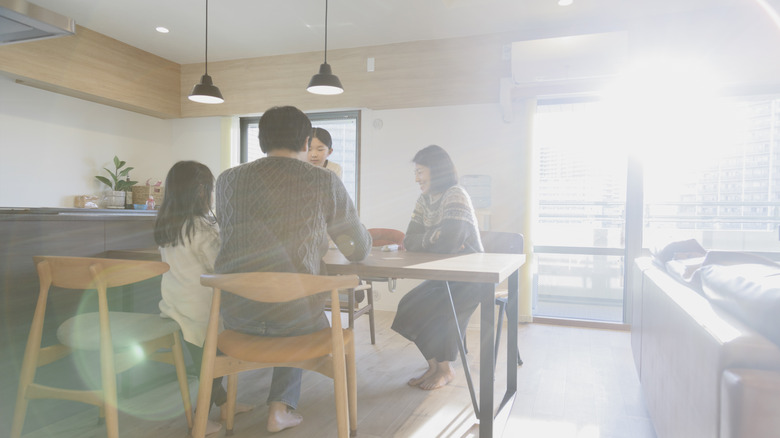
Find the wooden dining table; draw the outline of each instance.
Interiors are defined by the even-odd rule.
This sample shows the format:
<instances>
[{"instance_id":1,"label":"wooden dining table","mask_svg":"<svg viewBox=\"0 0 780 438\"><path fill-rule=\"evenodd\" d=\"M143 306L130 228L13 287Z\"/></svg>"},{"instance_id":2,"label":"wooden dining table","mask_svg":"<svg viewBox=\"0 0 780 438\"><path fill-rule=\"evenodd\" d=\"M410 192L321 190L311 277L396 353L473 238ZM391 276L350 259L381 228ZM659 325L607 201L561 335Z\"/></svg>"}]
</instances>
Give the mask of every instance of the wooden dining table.
<instances>
[{"instance_id":1,"label":"wooden dining table","mask_svg":"<svg viewBox=\"0 0 780 438\"><path fill-rule=\"evenodd\" d=\"M377 277L485 283L493 285L489 293L484 293L480 298L480 320L479 401L472 380L461 335L459 347L474 410L479 423L479 436L483 438L501 436L517 392L518 317L519 269L525 262L525 254L474 253L470 254L441 254L401 251L384 251L380 248L373 248L367 258L360 262L349 262L338 249L329 249L323 259L329 275L355 274L364 277ZM494 352L495 332L495 286L507 280L508 292L506 311L507 321L506 388L502 400L495 406L494 399L495 365ZM108 250L103 256L110 258L161 260L158 249L144 250ZM452 330L458 330L457 324L453 324Z\"/></svg>"},{"instance_id":2,"label":"wooden dining table","mask_svg":"<svg viewBox=\"0 0 780 438\"><path fill-rule=\"evenodd\" d=\"M440 254L399 251L383 251L379 248L374 248L366 259L360 262L350 262L337 249L330 249L323 259L329 275L354 274L366 277L378 277L485 283L493 285L489 293L484 293L480 298L480 325L479 398L478 401L466 359L463 337L459 336L459 347L475 413L479 423L479 434L481 438L501 436L517 392L518 319L519 269L525 262L525 254L474 253L470 254ZM506 390L502 399L496 408L494 403L495 377L494 343L496 330L495 323L495 287L505 279L508 283L508 294L506 310L507 318ZM458 330L457 324L453 324L452 330ZM452 311L455 316L454 305Z\"/></svg>"}]
</instances>

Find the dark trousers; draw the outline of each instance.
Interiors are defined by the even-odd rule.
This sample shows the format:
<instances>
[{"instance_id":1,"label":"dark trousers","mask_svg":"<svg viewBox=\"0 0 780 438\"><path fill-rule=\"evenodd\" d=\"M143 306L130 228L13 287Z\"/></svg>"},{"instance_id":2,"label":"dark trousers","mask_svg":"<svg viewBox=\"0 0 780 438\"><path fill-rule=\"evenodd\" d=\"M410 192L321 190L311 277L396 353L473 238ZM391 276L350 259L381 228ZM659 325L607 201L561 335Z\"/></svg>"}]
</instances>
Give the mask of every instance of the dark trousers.
<instances>
[{"instance_id":1,"label":"dark trousers","mask_svg":"<svg viewBox=\"0 0 780 438\"><path fill-rule=\"evenodd\" d=\"M212 383L211 402L210 407L214 405L219 406L223 405L227 400L227 394L222 384L223 377L219 377L214 379ZM203 348L185 341L185 344L193 360L195 369L197 373L198 377L200 377L201 368L203 353Z\"/></svg>"}]
</instances>

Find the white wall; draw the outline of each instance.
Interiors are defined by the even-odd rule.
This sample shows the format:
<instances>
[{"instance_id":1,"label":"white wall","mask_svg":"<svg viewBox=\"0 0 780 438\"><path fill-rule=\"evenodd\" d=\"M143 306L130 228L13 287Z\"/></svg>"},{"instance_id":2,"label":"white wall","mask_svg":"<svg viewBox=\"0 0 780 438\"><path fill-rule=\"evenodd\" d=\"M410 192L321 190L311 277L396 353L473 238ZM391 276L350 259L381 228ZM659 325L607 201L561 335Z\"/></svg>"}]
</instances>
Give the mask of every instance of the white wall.
<instances>
[{"instance_id":1,"label":"white wall","mask_svg":"<svg viewBox=\"0 0 780 438\"><path fill-rule=\"evenodd\" d=\"M490 214L491 229L497 231L522 232L521 218L525 207L525 188L521 178L524 167L526 119L519 109L512 123L504 123L499 106L489 104L374 111L363 112L361 155L361 217L366 227L393 228L405 231L420 190L414 180L414 166L411 161L417 151L431 144L436 144L446 149L451 156L460 175L473 174L490 175L492 184L492 207L483 211ZM376 307L381 310L396 310L398 300L419 282L399 279L397 292L390 294L384 285L378 285L375 293Z\"/></svg>"},{"instance_id":2,"label":"white wall","mask_svg":"<svg viewBox=\"0 0 780 438\"><path fill-rule=\"evenodd\" d=\"M72 207L74 195L102 193L106 188L93 178L117 155L134 167L132 178L143 183L148 179L163 180L170 166L178 160L197 160L209 166L216 176L220 171L220 146L226 142L224 132L229 123L219 117L170 120L162 120L17 84L0 76L0 207ZM524 117L516 115L513 123L504 123L499 105L466 105L442 107L374 111L366 110L363 115L361 154L361 216L365 226L395 228L405 231L420 189L414 181L412 158L417 151L430 144L438 144L449 152L460 174L485 174L492 178L492 207L479 213L489 214L492 230L521 232L525 193L522 182L525 135ZM388 294L385 286L378 286L377 309L395 310L399 298L418 282L400 280L398 293ZM381 120L381 128L375 127L374 120Z\"/></svg>"},{"instance_id":3,"label":"white wall","mask_svg":"<svg viewBox=\"0 0 780 438\"><path fill-rule=\"evenodd\" d=\"M219 171L220 118L173 120L163 120L17 84L5 77L0 77L0 207L73 207L74 195L101 194L108 188L94 179L95 174L108 176L103 167L113 168L114 154L135 168L131 173L131 178L145 184L146 179L163 180L170 166L178 159L195 159L209 165L215 173Z\"/></svg>"}]
</instances>

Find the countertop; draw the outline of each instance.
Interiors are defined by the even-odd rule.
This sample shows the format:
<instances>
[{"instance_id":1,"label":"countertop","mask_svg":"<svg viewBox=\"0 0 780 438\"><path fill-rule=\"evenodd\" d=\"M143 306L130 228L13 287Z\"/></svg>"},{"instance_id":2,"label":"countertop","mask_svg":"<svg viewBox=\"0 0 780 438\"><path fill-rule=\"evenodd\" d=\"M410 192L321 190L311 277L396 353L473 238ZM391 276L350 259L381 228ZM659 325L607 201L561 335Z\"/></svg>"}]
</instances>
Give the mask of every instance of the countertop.
<instances>
[{"instance_id":1,"label":"countertop","mask_svg":"<svg viewBox=\"0 0 780 438\"><path fill-rule=\"evenodd\" d=\"M108 220L117 219L126 220L130 219L147 220L156 218L156 210L99 209L73 208L27 207L0 207L0 221L41 220Z\"/></svg>"}]
</instances>

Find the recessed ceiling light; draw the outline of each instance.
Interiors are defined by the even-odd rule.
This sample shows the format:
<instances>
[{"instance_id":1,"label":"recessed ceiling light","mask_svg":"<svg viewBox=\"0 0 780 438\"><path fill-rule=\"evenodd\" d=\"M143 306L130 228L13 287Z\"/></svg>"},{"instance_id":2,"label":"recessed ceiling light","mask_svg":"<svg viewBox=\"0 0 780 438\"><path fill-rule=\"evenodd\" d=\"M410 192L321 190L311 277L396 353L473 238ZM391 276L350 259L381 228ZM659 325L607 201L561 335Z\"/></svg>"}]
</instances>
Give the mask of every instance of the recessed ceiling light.
<instances>
[{"instance_id":1,"label":"recessed ceiling light","mask_svg":"<svg viewBox=\"0 0 780 438\"><path fill-rule=\"evenodd\" d=\"M568 6L572 4L573 4L573 0L559 0L558 3L559 6Z\"/></svg>"},{"instance_id":2,"label":"recessed ceiling light","mask_svg":"<svg viewBox=\"0 0 780 438\"><path fill-rule=\"evenodd\" d=\"M156 31L158 31L160 33L169 33L169 29L166 29L168 28L162 26L158 26L157 28L156 26Z\"/></svg>"}]
</instances>

